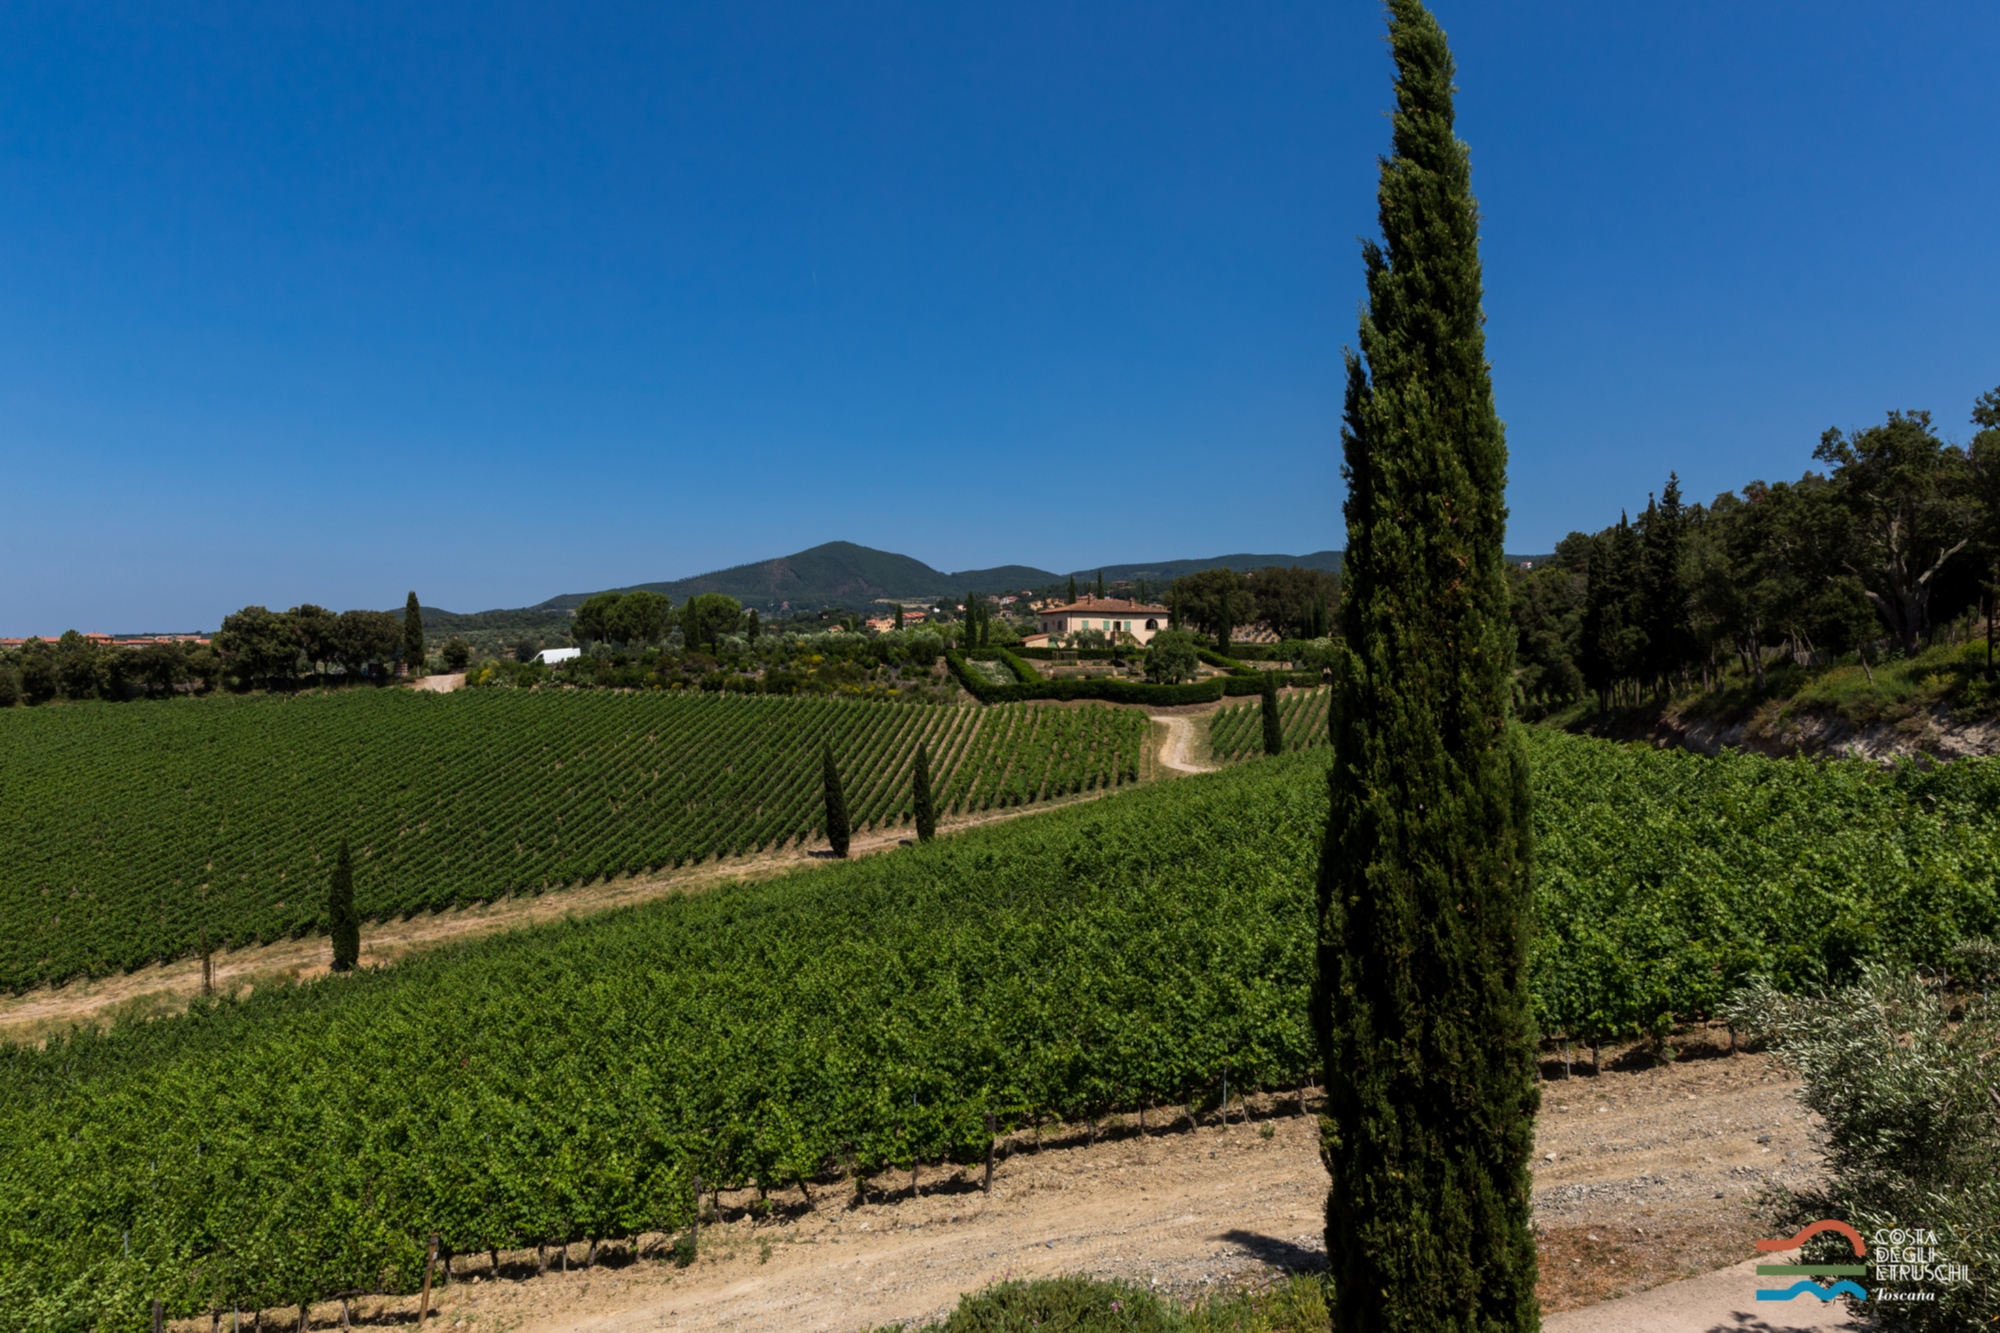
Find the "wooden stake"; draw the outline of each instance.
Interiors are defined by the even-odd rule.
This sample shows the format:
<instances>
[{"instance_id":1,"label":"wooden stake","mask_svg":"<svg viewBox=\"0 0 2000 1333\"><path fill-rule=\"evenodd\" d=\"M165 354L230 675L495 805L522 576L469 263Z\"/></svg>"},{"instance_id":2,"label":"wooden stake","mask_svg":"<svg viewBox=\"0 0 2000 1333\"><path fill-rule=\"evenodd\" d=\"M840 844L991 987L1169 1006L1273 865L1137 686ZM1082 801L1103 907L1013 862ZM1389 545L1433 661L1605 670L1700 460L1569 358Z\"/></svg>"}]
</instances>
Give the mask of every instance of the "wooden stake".
<instances>
[{"instance_id":1,"label":"wooden stake","mask_svg":"<svg viewBox=\"0 0 2000 1333\"><path fill-rule=\"evenodd\" d=\"M436 1232L431 1237L424 1271L418 1328L422 1328L429 1314L432 1279L432 1271L436 1261L440 1238Z\"/></svg>"},{"instance_id":2,"label":"wooden stake","mask_svg":"<svg viewBox=\"0 0 2000 1333\"><path fill-rule=\"evenodd\" d=\"M351 1326L349 1318L349 1306L347 1296L343 1295L340 1299L341 1309L341 1327L345 1333L351 1333Z\"/></svg>"},{"instance_id":3,"label":"wooden stake","mask_svg":"<svg viewBox=\"0 0 2000 1333\"><path fill-rule=\"evenodd\" d=\"M152 1329L153 1333L164 1333L163 1303L160 1299L156 1298L151 1301Z\"/></svg>"},{"instance_id":4,"label":"wooden stake","mask_svg":"<svg viewBox=\"0 0 2000 1333\"><path fill-rule=\"evenodd\" d=\"M996 1123L994 1115L989 1112L986 1116L986 1125L989 1136L985 1167L984 1192L990 1194L991 1190L996 1148Z\"/></svg>"}]
</instances>

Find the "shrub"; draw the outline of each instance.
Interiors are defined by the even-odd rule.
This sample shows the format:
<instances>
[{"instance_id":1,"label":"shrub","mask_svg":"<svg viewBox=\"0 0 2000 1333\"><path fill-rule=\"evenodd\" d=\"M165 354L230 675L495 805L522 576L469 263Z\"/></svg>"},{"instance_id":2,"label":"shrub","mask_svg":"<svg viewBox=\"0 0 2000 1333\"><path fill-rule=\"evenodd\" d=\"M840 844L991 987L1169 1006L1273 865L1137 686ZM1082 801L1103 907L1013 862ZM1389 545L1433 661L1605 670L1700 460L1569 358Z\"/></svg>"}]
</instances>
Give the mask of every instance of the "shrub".
<instances>
[{"instance_id":1,"label":"shrub","mask_svg":"<svg viewBox=\"0 0 2000 1333\"><path fill-rule=\"evenodd\" d=\"M1199 649L1194 635L1185 631L1167 630L1156 635L1147 647L1146 672L1148 680L1166 684L1176 684L1192 679L1196 673Z\"/></svg>"},{"instance_id":2,"label":"shrub","mask_svg":"<svg viewBox=\"0 0 2000 1333\"><path fill-rule=\"evenodd\" d=\"M1924 1288L1937 1294L1927 1301L1869 1301L1858 1311L1877 1327L1916 1330L1968 1328L2000 1319L2000 1286L1992 1278L2000 1258L2000 1094L1989 1088L1990 1066L2000 1051L2000 1028L1986 999L1975 999L1954 1023L1935 984L1906 971L1870 963L1853 986L1815 996L1785 995L1764 977L1748 985L1731 1011L1733 1021L1766 1039L1806 1082L1800 1099L1824 1120L1825 1182L1786 1198L1779 1225L1789 1228L1827 1217L1847 1221L1870 1243L1870 1265L1884 1263L1876 1233L1919 1228L1936 1232L1935 1263L1970 1265L1969 1281L1910 1282L1876 1271L1874 1284L1892 1289ZM1847 1242L1825 1235L1808 1244L1813 1262L1852 1261Z\"/></svg>"}]
</instances>

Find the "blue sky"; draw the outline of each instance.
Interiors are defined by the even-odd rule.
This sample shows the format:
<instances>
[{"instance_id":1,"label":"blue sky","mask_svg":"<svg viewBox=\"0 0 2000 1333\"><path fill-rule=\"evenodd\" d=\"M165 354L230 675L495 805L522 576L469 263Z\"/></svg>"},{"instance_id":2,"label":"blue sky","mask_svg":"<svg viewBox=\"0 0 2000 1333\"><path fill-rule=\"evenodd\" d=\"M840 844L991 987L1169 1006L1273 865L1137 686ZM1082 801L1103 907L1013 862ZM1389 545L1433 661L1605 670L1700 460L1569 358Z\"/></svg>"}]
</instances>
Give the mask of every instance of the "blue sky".
<instances>
[{"instance_id":1,"label":"blue sky","mask_svg":"<svg viewBox=\"0 0 2000 1333\"><path fill-rule=\"evenodd\" d=\"M408 587L453 610L529 603L555 593L684 575L844 537L958 569L1019 560L1058 569L1239 550L1302 551L1342 545L1337 437L1340 347L1351 339L1392 75L1372 4L1042 4L5 6L0 30L0 633L204 627L245 603L396 606ZM1962 439L1970 401L2000 378L2000 8L1990 6L1446 3L1484 227L1490 353L1513 456L1511 548L1531 551L1639 505L1674 467L1692 496L1803 471L1819 431L1925 406Z\"/></svg>"}]
</instances>

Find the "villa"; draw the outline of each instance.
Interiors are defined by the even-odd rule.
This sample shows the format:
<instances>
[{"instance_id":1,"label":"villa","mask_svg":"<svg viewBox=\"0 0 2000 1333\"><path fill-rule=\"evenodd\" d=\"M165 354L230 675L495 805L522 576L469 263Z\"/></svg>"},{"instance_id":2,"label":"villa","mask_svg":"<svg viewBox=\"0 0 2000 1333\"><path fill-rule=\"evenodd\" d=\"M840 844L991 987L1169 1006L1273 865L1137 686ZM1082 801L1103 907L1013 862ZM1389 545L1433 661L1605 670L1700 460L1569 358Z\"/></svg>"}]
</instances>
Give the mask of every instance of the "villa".
<instances>
[{"instance_id":1,"label":"villa","mask_svg":"<svg viewBox=\"0 0 2000 1333\"><path fill-rule=\"evenodd\" d=\"M1114 641L1121 635L1130 635L1140 646L1148 643L1154 634L1168 627L1170 612L1166 607L1086 594L1073 602L1038 609L1040 628L1043 635L1068 634L1083 630L1098 630Z\"/></svg>"}]
</instances>

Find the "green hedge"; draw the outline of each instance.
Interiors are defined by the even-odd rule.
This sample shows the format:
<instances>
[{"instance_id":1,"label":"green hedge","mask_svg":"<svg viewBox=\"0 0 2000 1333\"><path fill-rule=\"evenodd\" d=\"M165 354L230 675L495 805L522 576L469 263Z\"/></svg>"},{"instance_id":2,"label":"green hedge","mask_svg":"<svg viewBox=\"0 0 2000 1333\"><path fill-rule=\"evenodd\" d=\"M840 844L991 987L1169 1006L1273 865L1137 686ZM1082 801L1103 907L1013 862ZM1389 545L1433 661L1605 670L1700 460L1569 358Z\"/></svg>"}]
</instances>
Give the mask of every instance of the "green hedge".
<instances>
[{"instance_id":1,"label":"green hedge","mask_svg":"<svg viewBox=\"0 0 2000 1333\"><path fill-rule=\"evenodd\" d=\"M1214 678L1223 682L1224 694L1229 697L1238 697L1260 694L1262 689L1265 672L1251 672ZM1291 672L1275 672L1279 685L1301 688L1316 688L1325 683L1318 671L1308 670Z\"/></svg>"},{"instance_id":2,"label":"green hedge","mask_svg":"<svg viewBox=\"0 0 2000 1333\"><path fill-rule=\"evenodd\" d=\"M1136 652L1142 654L1144 650L1122 649L1053 649L1046 647L1035 647L1023 646L1010 650L1022 657L1045 661L1071 658L1082 660L1108 660L1132 656Z\"/></svg>"},{"instance_id":3,"label":"green hedge","mask_svg":"<svg viewBox=\"0 0 2000 1333\"><path fill-rule=\"evenodd\" d=\"M1090 700L1161 707L1218 701L1225 695L1225 682L1234 683L1241 678L1218 677L1197 683L1169 685L1113 680L1076 680L1048 679L997 686L972 671L965 657L956 651L946 652L947 666L965 689L983 703L1004 703L1037 700ZM1253 694L1260 685L1255 678L1247 681ZM1001 651L988 649L982 651L991 654Z\"/></svg>"}]
</instances>

